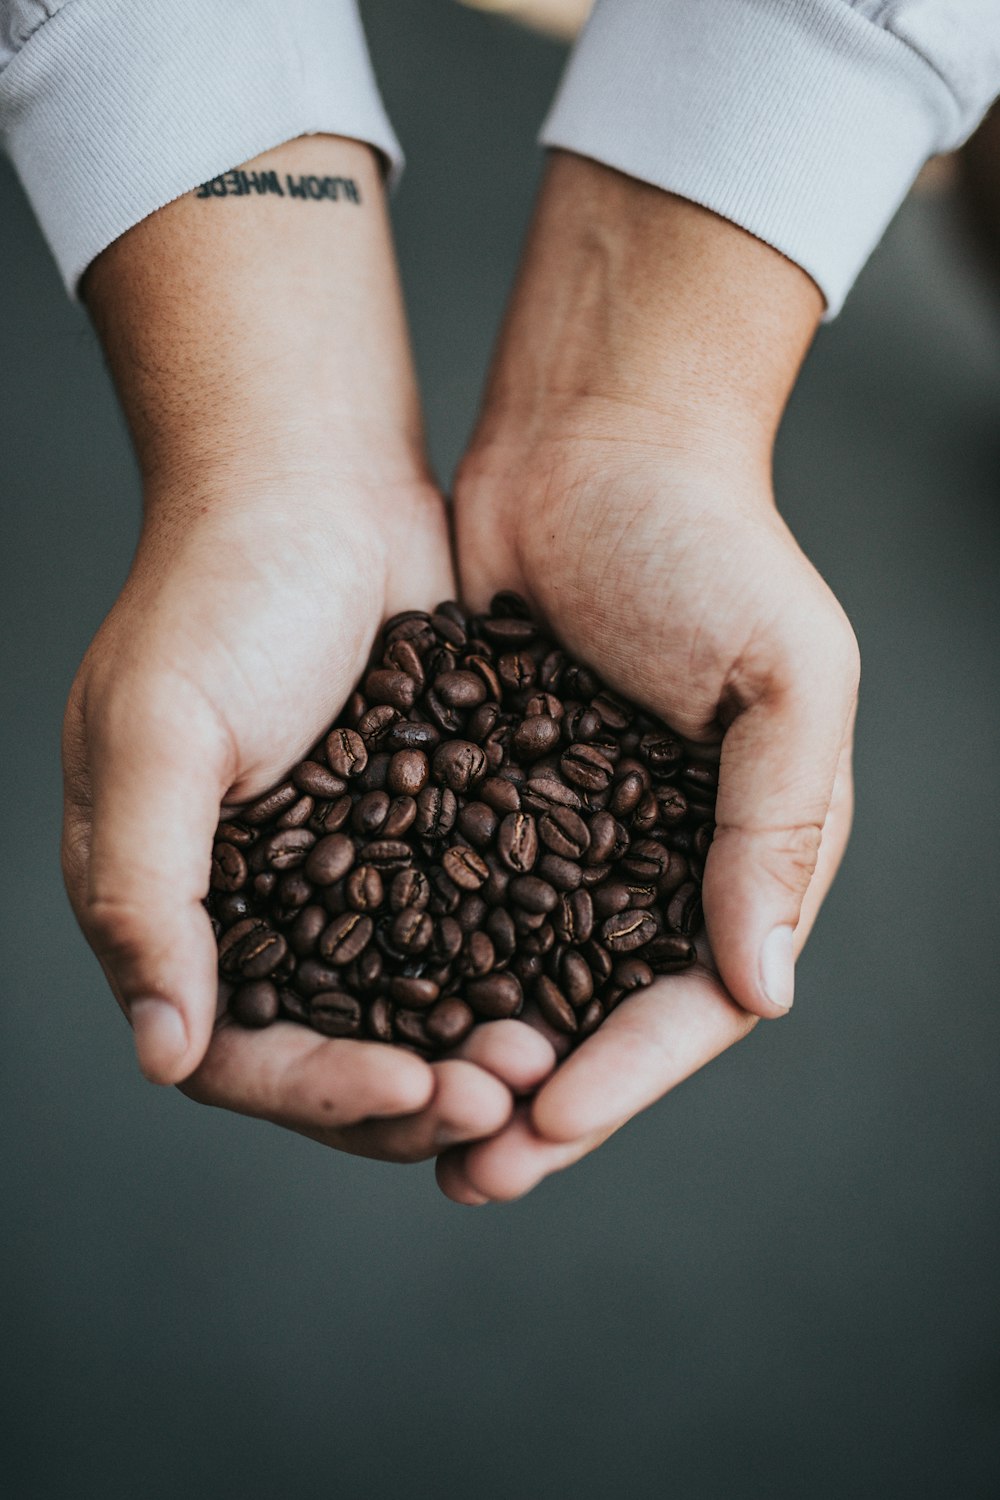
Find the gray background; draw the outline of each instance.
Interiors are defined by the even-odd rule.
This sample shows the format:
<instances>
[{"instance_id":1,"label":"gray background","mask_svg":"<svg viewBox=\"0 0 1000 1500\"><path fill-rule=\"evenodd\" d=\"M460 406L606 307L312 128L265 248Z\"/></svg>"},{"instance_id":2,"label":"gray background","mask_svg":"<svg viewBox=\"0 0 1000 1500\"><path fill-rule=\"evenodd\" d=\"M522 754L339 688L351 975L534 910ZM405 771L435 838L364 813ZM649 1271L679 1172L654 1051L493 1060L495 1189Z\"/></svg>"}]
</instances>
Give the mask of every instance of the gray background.
<instances>
[{"instance_id":1,"label":"gray background","mask_svg":"<svg viewBox=\"0 0 1000 1500\"><path fill-rule=\"evenodd\" d=\"M864 652L857 829L844 872L801 967L795 1018L758 1033L628 1128L593 1158L516 1206L472 1212L447 1205L426 1169L398 1169L340 1157L279 1130L197 1108L138 1079L127 1032L69 915L57 873L59 715L76 663L124 576L135 534L139 493L121 422L84 316L67 301L10 171L0 172L0 428L4 769L2 1029L3 1491L21 1497L405 1497L728 1497L977 1496L996 1494L1000 1374L997 1327L997 735L1000 310L970 264L947 198L910 200L838 321L819 336L780 440L782 508L855 620ZM411 165L394 209L434 452L445 473L460 453L539 168L532 137L562 65L558 47L441 3L366 6L377 66Z\"/></svg>"}]
</instances>

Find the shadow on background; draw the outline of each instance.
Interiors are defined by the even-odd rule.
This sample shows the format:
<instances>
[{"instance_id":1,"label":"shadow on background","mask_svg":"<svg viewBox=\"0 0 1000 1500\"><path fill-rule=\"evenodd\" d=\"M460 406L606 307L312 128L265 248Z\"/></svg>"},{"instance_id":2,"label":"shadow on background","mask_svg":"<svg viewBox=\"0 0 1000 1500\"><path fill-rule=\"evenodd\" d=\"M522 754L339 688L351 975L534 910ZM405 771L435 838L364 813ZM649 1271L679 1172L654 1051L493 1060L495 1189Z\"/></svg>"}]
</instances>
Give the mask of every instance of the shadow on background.
<instances>
[{"instance_id":1,"label":"shadow on background","mask_svg":"<svg viewBox=\"0 0 1000 1500\"><path fill-rule=\"evenodd\" d=\"M864 653L857 830L846 865L801 968L794 1018L766 1027L624 1131L594 1158L514 1207L467 1212L437 1196L429 1169L395 1169L326 1153L312 1143L144 1086L133 1065L128 1034L68 911L58 877L58 721L76 663L124 577L136 532L138 487L122 424L82 311L68 303L10 171L0 175L0 447L5 825L0 1063L3 1083L3 1492L31 1500L337 1495L352 1500L505 1500L511 1496L809 1500L996 1495L1000 1393L997 1333L998 776L1000 311L970 265L946 197L910 201L838 321L819 335L781 436L777 478L784 514L853 617ZM562 65L556 45L439 3L364 6L383 90L411 163L394 208L434 456L447 474L465 439L538 173L533 137Z\"/></svg>"}]
</instances>

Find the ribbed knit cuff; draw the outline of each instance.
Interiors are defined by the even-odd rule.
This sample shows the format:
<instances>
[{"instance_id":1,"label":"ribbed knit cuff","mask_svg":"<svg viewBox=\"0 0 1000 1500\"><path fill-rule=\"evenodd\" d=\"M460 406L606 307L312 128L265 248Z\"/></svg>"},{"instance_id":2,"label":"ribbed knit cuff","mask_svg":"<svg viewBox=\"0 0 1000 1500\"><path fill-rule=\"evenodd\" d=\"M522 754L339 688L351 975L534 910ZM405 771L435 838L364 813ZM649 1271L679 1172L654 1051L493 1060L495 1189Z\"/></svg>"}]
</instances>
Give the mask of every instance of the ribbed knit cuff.
<instances>
[{"instance_id":1,"label":"ribbed knit cuff","mask_svg":"<svg viewBox=\"0 0 1000 1500\"><path fill-rule=\"evenodd\" d=\"M75 297L82 272L99 252L138 221L189 190L279 144L305 134L330 133L364 140L382 151L394 175L401 169L402 154L378 96L354 0L135 0L71 0L31 35L0 76L0 136L25 188L70 293Z\"/></svg>"},{"instance_id":2,"label":"ribbed knit cuff","mask_svg":"<svg viewBox=\"0 0 1000 1500\"><path fill-rule=\"evenodd\" d=\"M832 318L926 158L959 132L958 105L948 85L919 53L839 0L599 0L579 42L541 135L544 144L571 150L700 204L743 227L802 266L820 287Z\"/></svg>"}]
</instances>

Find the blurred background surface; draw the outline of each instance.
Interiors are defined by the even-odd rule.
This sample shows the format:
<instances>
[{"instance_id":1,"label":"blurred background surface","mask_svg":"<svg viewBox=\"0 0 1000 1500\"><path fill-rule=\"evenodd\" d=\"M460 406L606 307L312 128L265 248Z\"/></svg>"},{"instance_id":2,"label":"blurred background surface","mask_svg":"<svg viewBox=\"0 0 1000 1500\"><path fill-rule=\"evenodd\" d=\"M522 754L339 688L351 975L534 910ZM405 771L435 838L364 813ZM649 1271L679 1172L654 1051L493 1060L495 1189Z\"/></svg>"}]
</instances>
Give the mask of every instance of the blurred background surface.
<instances>
[{"instance_id":1,"label":"blurred background surface","mask_svg":"<svg viewBox=\"0 0 1000 1500\"><path fill-rule=\"evenodd\" d=\"M129 1034L69 913L58 876L59 718L75 666L126 573L139 513L135 470L98 350L80 308L69 304L9 168L0 167L0 515L4 823L0 1028L3 1353L0 1488L21 1500L224 1500L335 1494L349 1500L506 1500L512 1496L697 1500L994 1497L1000 1477L998 955L1000 308L959 230L948 191L909 200L837 322L820 332L779 440L778 495L795 532L844 602L861 637L864 671L858 750L859 816L848 860L801 966L794 1017L758 1032L577 1167L516 1206L467 1212L444 1202L428 1168L400 1169L330 1154L310 1142L145 1086L133 1065ZM556 42L440 0L372 0L363 7L381 82L410 164L394 208L434 458L447 475L466 435L541 164L533 140L564 61Z\"/></svg>"}]
</instances>

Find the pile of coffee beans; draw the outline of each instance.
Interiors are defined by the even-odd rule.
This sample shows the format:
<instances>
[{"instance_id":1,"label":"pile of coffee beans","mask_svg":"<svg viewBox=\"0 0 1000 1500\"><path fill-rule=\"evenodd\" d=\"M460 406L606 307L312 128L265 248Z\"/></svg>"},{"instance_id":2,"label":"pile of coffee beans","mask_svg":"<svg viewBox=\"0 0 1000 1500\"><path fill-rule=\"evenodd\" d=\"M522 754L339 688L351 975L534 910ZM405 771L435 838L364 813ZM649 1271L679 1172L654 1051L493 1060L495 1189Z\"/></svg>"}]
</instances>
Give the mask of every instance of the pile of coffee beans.
<instances>
[{"instance_id":1,"label":"pile of coffee beans","mask_svg":"<svg viewBox=\"0 0 1000 1500\"><path fill-rule=\"evenodd\" d=\"M712 835L718 771L693 759L665 725L609 689L542 631L519 596L503 592L485 615L470 616L455 602L397 615L384 626L369 669L336 723L279 786L217 827L207 903L218 937L220 974L234 987L228 1005L236 1021L256 1028L287 1017L331 1036L372 1038L435 1054L460 1043L477 1021L516 1016L532 1005L552 1027L578 1041L594 1031L627 993L693 963L701 913L701 876Z\"/></svg>"}]
</instances>

